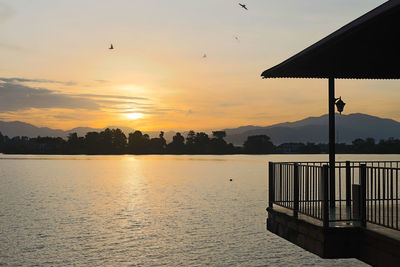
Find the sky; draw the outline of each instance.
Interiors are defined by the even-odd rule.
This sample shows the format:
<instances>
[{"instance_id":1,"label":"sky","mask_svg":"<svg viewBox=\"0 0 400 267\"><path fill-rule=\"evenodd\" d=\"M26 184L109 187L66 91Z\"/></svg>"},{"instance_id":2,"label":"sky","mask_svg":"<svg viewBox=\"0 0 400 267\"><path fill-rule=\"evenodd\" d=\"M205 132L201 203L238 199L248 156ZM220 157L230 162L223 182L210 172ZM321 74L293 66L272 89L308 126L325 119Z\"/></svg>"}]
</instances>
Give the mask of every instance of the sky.
<instances>
[{"instance_id":1,"label":"sky","mask_svg":"<svg viewBox=\"0 0 400 267\"><path fill-rule=\"evenodd\" d=\"M224 0L189 1L185 0L106 0L0 0L0 120L9 121L18 120L40 126L67 130L79 126L97 127L124 126L142 130L213 130L249 125L265 126L286 121L293 121L312 116L319 116L328 112L327 98L328 82L322 79L261 79L261 73L300 51L384 2L376 0L240 0L247 5L248 11L241 8L238 1ZM344 113L364 113L400 121L400 98L399 81L377 80L336 80L336 96L341 96L346 104ZM115 49L108 50L111 42Z\"/></svg>"}]
</instances>

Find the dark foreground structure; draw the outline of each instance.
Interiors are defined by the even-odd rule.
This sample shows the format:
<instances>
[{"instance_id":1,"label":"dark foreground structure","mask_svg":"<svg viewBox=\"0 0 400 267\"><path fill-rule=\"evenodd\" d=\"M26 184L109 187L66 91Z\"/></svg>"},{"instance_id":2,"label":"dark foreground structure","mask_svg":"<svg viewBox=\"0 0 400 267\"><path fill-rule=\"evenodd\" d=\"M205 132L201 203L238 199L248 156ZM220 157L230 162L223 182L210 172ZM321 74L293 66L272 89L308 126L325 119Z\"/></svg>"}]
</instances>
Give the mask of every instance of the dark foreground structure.
<instances>
[{"instance_id":1,"label":"dark foreground structure","mask_svg":"<svg viewBox=\"0 0 400 267\"><path fill-rule=\"evenodd\" d=\"M267 225L268 230L324 258L356 258L375 266L400 266L400 248L399 205L400 195L399 178L400 162L335 162L335 127L334 108L336 102L339 112L344 108L339 98L335 98L335 79L400 79L400 0L391 0L346 25L335 32L278 65L263 72L262 78L328 78L329 96L328 100L329 114L329 162L277 162L269 164L269 201Z\"/></svg>"},{"instance_id":2,"label":"dark foreground structure","mask_svg":"<svg viewBox=\"0 0 400 267\"><path fill-rule=\"evenodd\" d=\"M380 161L348 162L336 162L335 198L332 205L329 180L329 162L269 162L269 199L267 229L299 246L324 258L356 258L375 266L400 266L400 226L399 217L400 209L399 205L400 197L400 161Z\"/></svg>"}]
</instances>

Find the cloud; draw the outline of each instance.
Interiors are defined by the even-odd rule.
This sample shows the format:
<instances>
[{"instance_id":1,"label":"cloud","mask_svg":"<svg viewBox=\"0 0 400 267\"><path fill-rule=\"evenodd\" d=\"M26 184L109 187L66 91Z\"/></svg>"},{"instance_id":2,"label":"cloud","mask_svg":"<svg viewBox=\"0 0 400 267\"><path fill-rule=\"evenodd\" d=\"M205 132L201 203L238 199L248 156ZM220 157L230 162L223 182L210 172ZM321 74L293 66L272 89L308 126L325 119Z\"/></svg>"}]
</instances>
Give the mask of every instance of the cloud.
<instances>
[{"instance_id":1,"label":"cloud","mask_svg":"<svg viewBox=\"0 0 400 267\"><path fill-rule=\"evenodd\" d=\"M57 81L53 80L43 79L33 79L19 78L11 77L13 78L8 78L0 77L0 81L8 83L47 83L60 84L70 86L76 85L76 83L70 81L68 82Z\"/></svg>"},{"instance_id":2,"label":"cloud","mask_svg":"<svg viewBox=\"0 0 400 267\"><path fill-rule=\"evenodd\" d=\"M166 108L162 108L146 107L139 107L141 108L134 109L128 108L122 111L115 111L114 113L120 114L133 113L140 113L149 115L160 114L165 114L171 112L182 112L182 110Z\"/></svg>"},{"instance_id":3,"label":"cloud","mask_svg":"<svg viewBox=\"0 0 400 267\"><path fill-rule=\"evenodd\" d=\"M140 97L131 97L127 96L111 95L92 94L80 94L76 96L80 96L94 98L101 98L116 99L133 100L149 100L148 98Z\"/></svg>"},{"instance_id":4,"label":"cloud","mask_svg":"<svg viewBox=\"0 0 400 267\"><path fill-rule=\"evenodd\" d=\"M130 101L112 100L107 99L103 99L97 100L99 99L94 99L92 100L96 102L108 105L125 105L130 106L134 105L136 106L141 104L139 103ZM114 108L116 107L111 107ZM80 95L79 97L81 97Z\"/></svg>"},{"instance_id":5,"label":"cloud","mask_svg":"<svg viewBox=\"0 0 400 267\"><path fill-rule=\"evenodd\" d=\"M117 106L107 107L108 109L113 110L121 110L125 112L125 111L137 108L144 109L153 109L154 107L155 106L151 104L137 103L133 102L129 102L129 104L123 104L126 106ZM136 107L131 107L134 106Z\"/></svg>"},{"instance_id":6,"label":"cloud","mask_svg":"<svg viewBox=\"0 0 400 267\"><path fill-rule=\"evenodd\" d=\"M94 80L99 83L104 83L102 84L106 83L110 83L111 82L107 80L103 80L99 79L98 80Z\"/></svg>"},{"instance_id":7,"label":"cloud","mask_svg":"<svg viewBox=\"0 0 400 267\"><path fill-rule=\"evenodd\" d=\"M97 116L92 114L87 114L86 112L85 116L82 116L82 114L76 113L71 113L69 114L61 114L63 115L57 114L52 116L52 118L56 119L57 121L61 120L62 121L89 121L95 118L97 118Z\"/></svg>"},{"instance_id":8,"label":"cloud","mask_svg":"<svg viewBox=\"0 0 400 267\"><path fill-rule=\"evenodd\" d=\"M94 101L88 98L80 98L46 89L42 88L35 88L16 83L4 82L0 84L0 112L5 112L23 110L33 108L54 108L77 109L95 110L100 109L100 105Z\"/></svg>"},{"instance_id":9,"label":"cloud","mask_svg":"<svg viewBox=\"0 0 400 267\"><path fill-rule=\"evenodd\" d=\"M164 112L161 109L157 110L153 109L150 103L140 103L140 101L149 101L149 98L117 95L87 94L64 94L59 91L38 87L33 87L24 83L66 83L44 79L9 78L8 78L0 78L0 112L12 112L33 109L31 108L42 109L58 108L67 109L104 110L109 109L115 109L124 110L137 108L146 109L151 109L157 112Z\"/></svg>"},{"instance_id":10,"label":"cloud","mask_svg":"<svg viewBox=\"0 0 400 267\"><path fill-rule=\"evenodd\" d=\"M0 3L0 23L1 23L9 19L15 15L16 13L15 9L8 5L3 3Z\"/></svg>"},{"instance_id":11,"label":"cloud","mask_svg":"<svg viewBox=\"0 0 400 267\"><path fill-rule=\"evenodd\" d=\"M221 107L233 107L243 105L243 103L222 103L218 105Z\"/></svg>"},{"instance_id":12,"label":"cloud","mask_svg":"<svg viewBox=\"0 0 400 267\"><path fill-rule=\"evenodd\" d=\"M8 44L4 43L0 43L0 48L3 49L18 51L24 50L23 49L23 48L19 46L15 45Z\"/></svg>"}]
</instances>

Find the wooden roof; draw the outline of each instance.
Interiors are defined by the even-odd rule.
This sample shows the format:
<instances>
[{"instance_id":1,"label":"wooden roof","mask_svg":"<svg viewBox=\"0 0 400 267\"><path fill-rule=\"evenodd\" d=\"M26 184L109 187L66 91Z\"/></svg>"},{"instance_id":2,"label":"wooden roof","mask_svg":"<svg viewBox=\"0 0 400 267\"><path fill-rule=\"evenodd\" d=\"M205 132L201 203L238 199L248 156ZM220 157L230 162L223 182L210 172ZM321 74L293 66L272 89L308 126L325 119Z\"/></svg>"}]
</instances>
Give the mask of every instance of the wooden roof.
<instances>
[{"instance_id":1,"label":"wooden roof","mask_svg":"<svg viewBox=\"0 0 400 267\"><path fill-rule=\"evenodd\" d=\"M275 66L263 72L261 76L264 78L329 78L360 79L400 79L400 0L391 0L383 4L348 24L290 58Z\"/></svg>"}]
</instances>

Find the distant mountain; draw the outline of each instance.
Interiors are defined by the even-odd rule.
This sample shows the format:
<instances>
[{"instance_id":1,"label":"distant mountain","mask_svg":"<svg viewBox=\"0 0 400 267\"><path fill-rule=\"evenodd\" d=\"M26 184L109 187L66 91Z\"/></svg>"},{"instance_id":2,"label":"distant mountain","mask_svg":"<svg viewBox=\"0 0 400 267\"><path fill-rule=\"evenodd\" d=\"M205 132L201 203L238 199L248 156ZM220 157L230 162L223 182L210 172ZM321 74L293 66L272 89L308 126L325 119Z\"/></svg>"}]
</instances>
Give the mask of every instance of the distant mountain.
<instances>
[{"instance_id":1,"label":"distant mountain","mask_svg":"<svg viewBox=\"0 0 400 267\"><path fill-rule=\"evenodd\" d=\"M228 134L233 129L227 129L227 142L231 142L236 145L242 145L247 138L247 136L264 134L269 136L274 144L279 144L289 142L301 142L328 143L328 115L323 115L319 117L311 117L301 120L293 122L286 122L264 127L253 126L254 128L250 130L241 132L237 134ZM381 139L386 139L391 137L400 138L400 122L389 119L385 119L365 114L355 113L356 114L342 115L336 114L336 140L340 143L350 143L357 138L366 138L371 137L378 141Z\"/></svg>"},{"instance_id":2,"label":"distant mountain","mask_svg":"<svg viewBox=\"0 0 400 267\"><path fill-rule=\"evenodd\" d=\"M233 128L225 129L227 134L226 141L238 145L242 145L248 136L265 134L270 137L274 144L278 145L282 143L291 142L301 142L328 143L328 115L323 115L319 117L310 117L294 122L286 122L263 127L250 125ZM381 139L386 139L391 137L400 138L400 122L392 120L364 114L356 113L355 114L343 115L336 114L336 136L337 142L344 143L350 143L357 138L366 138L371 137L378 141ZM117 126L111 126L103 128L78 127L67 131L43 127L39 127L26 123L17 121L11 122L6 122L0 121L0 132L4 135L11 137L18 136L26 136L30 137L45 136L66 138L69 133L77 132L78 136L83 136L88 132L94 131L98 132L108 128L119 128L127 135L135 130L129 127ZM172 131L164 132L165 138L169 143L176 132ZM159 131L142 131L152 137L158 137L160 133ZM184 131L182 135L186 136L188 132Z\"/></svg>"},{"instance_id":3,"label":"distant mountain","mask_svg":"<svg viewBox=\"0 0 400 267\"><path fill-rule=\"evenodd\" d=\"M0 131L3 135L7 135L8 137L21 136L35 137L40 136L59 137L66 138L71 133L76 133L80 136L85 136L87 132L98 132L102 131L107 128L114 129L119 128L124 132L126 136L135 131L135 130L129 127L121 126L110 126L102 128L81 127L77 127L67 131L57 129L53 129L46 127L37 127L31 124L18 121L8 122L0 121ZM143 134L148 134L151 138L160 136L160 131L144 131ZM176 133L172 131L164 132L164 136L167 141L170 141L175 134Z\"/></svg>"},{"instance_id":4,"label":"distant mountain","mask_svg":"<svg viewBox=\"0 0 400 267\"><path fill-rule=\"evenodd\" d=\"M255 130L262 128L264 127L258 126L249 125L247 126L241 126L237 128L233 128L223 129L225 130L227 135L233 135L240 134L244 133L248 131Z\"/></svg>"},{"instance_id":5,"label":"distant mountain","mask_svg":"<svg viewBox=\"0 0 400 267\"><path fill-rule=\"evenodd\" d=\"M61 130L56 130L45 127L40 127L40 128L27 123L21 122L20 121L6 122L0 121L0 132L4 135L6 135L10 137L19 136L38 137L36 136L65 137L66 135L65 131Z\"/></svg>"}]
</instances>

